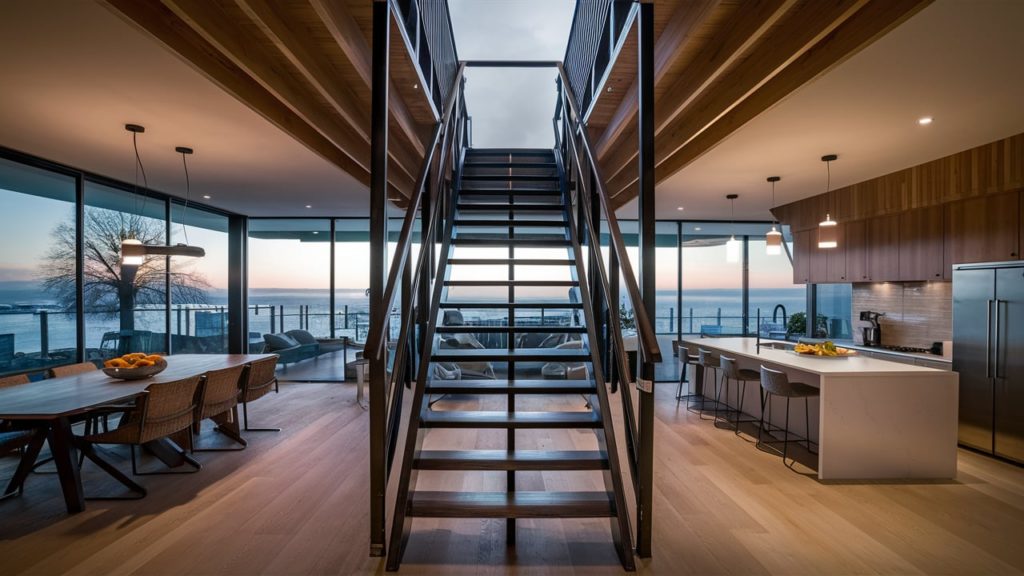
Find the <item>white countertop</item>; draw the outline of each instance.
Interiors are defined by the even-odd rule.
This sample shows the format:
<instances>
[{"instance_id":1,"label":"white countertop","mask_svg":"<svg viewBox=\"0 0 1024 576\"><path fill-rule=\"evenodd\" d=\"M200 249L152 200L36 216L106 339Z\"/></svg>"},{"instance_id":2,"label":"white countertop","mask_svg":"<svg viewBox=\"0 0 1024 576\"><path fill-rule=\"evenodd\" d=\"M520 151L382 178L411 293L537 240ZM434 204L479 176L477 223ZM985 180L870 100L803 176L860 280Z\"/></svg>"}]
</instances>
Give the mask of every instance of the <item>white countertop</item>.
<instances>
[{"instance_id":1,"label":"white countertop","mask_svg":"<svg viewBox=\"0 0 1024 576\"><path fill-rule=\"evenodd\" d=\"M848 357L821 357L797 354L789 350L777 350L764 347L764 344L770 344L775 341L761 340L762 346L758 354L755 338L694 338L682 340L688 345L760 360L760 361L819 375L839 375L855 373L867 375L899 375L943 373L944 371L937 369L868 357L860 354Z\"/></svg>"}]
</instances>

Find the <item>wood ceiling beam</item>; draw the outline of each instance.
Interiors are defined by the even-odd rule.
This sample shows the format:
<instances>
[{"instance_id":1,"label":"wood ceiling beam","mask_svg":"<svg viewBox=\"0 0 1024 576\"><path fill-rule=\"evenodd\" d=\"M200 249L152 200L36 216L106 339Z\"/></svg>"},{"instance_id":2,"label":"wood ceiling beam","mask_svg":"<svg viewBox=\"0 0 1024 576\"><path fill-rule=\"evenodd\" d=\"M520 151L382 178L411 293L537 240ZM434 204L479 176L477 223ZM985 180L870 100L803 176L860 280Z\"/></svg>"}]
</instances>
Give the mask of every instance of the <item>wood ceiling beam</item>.
<instances>
[{"instance_id":1,"label":"wood ceiling beam","mask_svg":"<svg viewBox=\"0 0 1024 576\"><path fill-rule=\"evenodd\" d=\"M115 13L155 38L181 57L184 61L243 103L314 152L350 175L365 186L369 186L369 173L366 168L311 125L308 121L282 102L273 94L171 12L167 7L155 2L139 2L135 0L104 0L105 4Z\"/></svg>"},{"instance_id":2,"label":"wood ceiling beam","mask_svg":"<svg viewBox=\"0 0 1024 576\"><path fill-rule=\"evenodd\" d=\"M239 7L254 21L262 25L268 38L273 44L334 109L341 116L358 132L368 150L370 138L369 102L364 102L341 80L341 74L328 59L325 53L312 45L309 35L294 29L280 3L263 0L235 0ZM422 160L422 143L393 138L388 153L410 180L414 179ZM415 149L415 144L419 144L419 150Z\"/></svg>"},{"instance_id":3,"label":"wood ceiling beam","mask_svg":"<svg viewBox=\"0 0 1024 576\"><path fill-rule=\"evenodd\" d=\"M833 68L876 40L930 4L933 0L876 0L867 3L853 14L843 19L841 24L830 29L827 34L810 49L790 61L784 69L761 84L747 97L720 115L711 126L697 133L659 162L656 174L657 181L662 182L708 151L745 124L811 80ZM619 206L631 199L627 194L613 200L613 204ZM621 189L628 189L630 182Z\"/></svg>"},{"instance_id":4,"label":"wood ceiling beam","mask_svg":"<svg viewBox=\"0 0 1024 576\"><path fill-rule=\"evenodd\" d=\"M670 65L679 54L679 50L719 4L722 0L700 0L677 6L669 22L657 41L655 48L655 85L662 80ZM595 144L595 152L599 158L604 157L611 146L636 118L638 84L635 80L630 86L601 136ZM656 116L660 107L655 105Z\"/></svg>"},{"instance_id":5,"label":"wood ceiling beam","mask_svg":"<svg viewBox=\"0 0 1024 576\"><path fill-rule=\"evenodd\" d=\"M755 44L761 40L769 29L794 7L795 0L761 0L749 6L745 5L735 11L720 33L715 35L692 62L682 70L673 85L664 92L656 104L655 133L658 137L675 118L745 53ZM637 142L636 124L634 120L619 146L608 149L616 151L601 158L607 178L612 179L624 171L629 172L637 153L633 143Z\"/></svg>"},{"instance_id":6,"label":"wood ceiling beam","mask_svg":"<svg viewBox=\"0 0 1024 576\"><path fill-rule=\"evenodd\" d=\"M370 48L362 31L355 19L348 11L345 3L337 0L309 0L310 4L363 81L366 86L370 86L372 75L372 57ZM392 79L389 88L389 107L391 116L422 158L425 154L425 147L422 132ZM428 96L423 91L424 99Z\"/></svg>"}]
</instances>

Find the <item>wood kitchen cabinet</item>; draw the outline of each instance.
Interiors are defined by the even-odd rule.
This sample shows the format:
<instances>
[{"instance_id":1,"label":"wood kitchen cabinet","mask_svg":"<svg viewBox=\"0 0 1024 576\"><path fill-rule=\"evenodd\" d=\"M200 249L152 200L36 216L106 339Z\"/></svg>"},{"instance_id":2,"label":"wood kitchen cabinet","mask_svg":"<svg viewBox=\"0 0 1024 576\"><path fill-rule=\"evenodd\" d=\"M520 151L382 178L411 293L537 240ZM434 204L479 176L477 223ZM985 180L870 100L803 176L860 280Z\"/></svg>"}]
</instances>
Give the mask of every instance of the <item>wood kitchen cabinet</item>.
<instances>
[{"instance_id":1,"label":"wood kitchen cabinet","mask_svg":"<svg viewBox=\"0 0 1024 576\"><path fill-rule=\"evenodd\" d=\"M894 214L865 220L867 280L873 282L896 281L900 278L899 264L900 260L899 239L900 215Z\"/></svg>"},{"instance_id":2,"label":"wood kitchen cabinet","mask_svg":"<svg viewBox=\"0 0 1024 576\"><path fill-rule=\"evenodd\" d=\"M945 223L944 278L951 279L953 265L962 263L995 262L1019 259L1020 249L1021 206L1019 193L1012 193L977 197L945 205Z\"/></svg>"},{"instance_id":3,"label":"wood kitchen cabinet","mask_svg":"<svg viewBox=\"0 0 1024 576\"><path fill-rule=\"evenodd\" d=\"M867 223L863 220L847 222L843 224L844 232L843 236L845 248L846 278L848 282L865 282L870 281L867 264Z\"/></svg>"},{"instance_id":4,"label":"wood kitchen cabinet","mask_svg":"<svg viewBox=\"0 0 1024 576\"><path fill-rule=\"evenodd\" d=\"M813 231L808 230L793 232L793 271L795 284L807 284L810 280L811 237Z\"/></svg>"},{"instance_id":5,"label":"wood kitchen cabinet","mask_svg":"<svg viewBox=\"0 0 1024 576\"><path fill-rule=\"evenodd\" d=\"M944 207L939 205L904 212L900 214L899 233L899 280L908 281L943 280L944 220Z\"/></svg>"},{"instance_id":6,"label":"wood kitchen cabinet","mask_svg":"<svg viewBox=\"0 0 1024 576\"><path fill-rule=\"evenodd\" d=\"M845 237L845 230L848 223L840 223L836 226L837 230L837 248L821 250L825 260L826 275L825 276L825 282L832 283L841 283L850 282L847 279L847 249Z\"/></svg>"}]
</instances>

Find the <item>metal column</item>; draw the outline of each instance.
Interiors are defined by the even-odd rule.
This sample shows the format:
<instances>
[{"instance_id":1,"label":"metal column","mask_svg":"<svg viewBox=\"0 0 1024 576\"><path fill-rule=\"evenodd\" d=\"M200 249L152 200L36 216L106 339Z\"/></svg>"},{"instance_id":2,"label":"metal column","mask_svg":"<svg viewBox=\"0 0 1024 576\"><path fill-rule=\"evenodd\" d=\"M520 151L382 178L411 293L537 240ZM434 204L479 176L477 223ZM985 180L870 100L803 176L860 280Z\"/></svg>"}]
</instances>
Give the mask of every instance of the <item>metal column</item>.
<instances>
[{"instance_id":1,"label":"metal column","mask_svg":"<svg viewBox=\"0 0 1024 576\"><path fill-rule=\"evenodd\" d=\"M228 331L227 352L233 354L248 353L248 328L246 272L247 262L246 248L247 242L247 218L243 216L229 216L228 251Z\"/></svg>"},{"instance_id":2,"label":"metal column","mask_svg":"<svg viewBox=\"0 0 1024 576\"><path fill-rule=\"evenodd\" d=\"M387 182L389 49L390 35L390 3L386 0L373 0L373 16L371 142L370 240L370 316L372 326L383 326L389 317L382 303L387 277ZM380 557L386 555L385 516L386 479L386 378L387 350L386 346L381 358L369 358L370 511L371 515L370 555Z\"/></svg>"},{"instance_id":3,"label":"metal column","mask_svg":"<svg viewBox=\"0 0 1024 576\"><path fill-rule=\"evenodd\" d=\"M654 3L647 1L640 4L637 21L638 29L638 91L639 175L638 212L639 244L639 284L642 300L649 317L656 320L655 257L654 100ZM649 392L639 391L639 411L638 420L639 438L638 471L639 479L638 520L636 544L637 554L641 557L651 557L653 466L654 384L654 366L648 357L640 360L640 378L652 384Z\"/></svg>"}]
</instances>

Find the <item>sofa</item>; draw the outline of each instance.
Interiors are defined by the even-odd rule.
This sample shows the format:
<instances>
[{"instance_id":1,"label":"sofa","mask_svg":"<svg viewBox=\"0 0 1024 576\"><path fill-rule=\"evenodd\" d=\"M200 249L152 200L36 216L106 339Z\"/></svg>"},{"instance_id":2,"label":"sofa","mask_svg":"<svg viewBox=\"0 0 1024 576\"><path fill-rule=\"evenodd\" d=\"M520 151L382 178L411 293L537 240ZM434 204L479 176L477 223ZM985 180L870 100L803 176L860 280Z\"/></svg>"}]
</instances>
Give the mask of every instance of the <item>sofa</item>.
<instances>
[{"instance_id":1,"label":"sofa","mask_svg":"<svg viewBox=\"0 0 1024 576\"><path fill-rule=\"evenodd\" d=\"M320 353L320 346L314 337L304 330L295 330L284 333L272 334L263 334L265 344L264 352L277 354L279 358L278 362L283 365L317 357Z\"/></svg>"}]
</instances>

